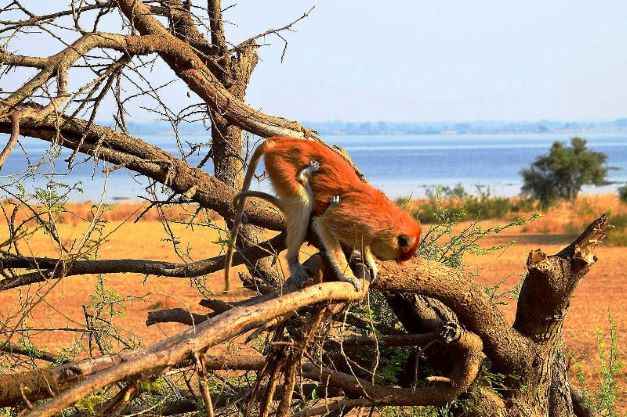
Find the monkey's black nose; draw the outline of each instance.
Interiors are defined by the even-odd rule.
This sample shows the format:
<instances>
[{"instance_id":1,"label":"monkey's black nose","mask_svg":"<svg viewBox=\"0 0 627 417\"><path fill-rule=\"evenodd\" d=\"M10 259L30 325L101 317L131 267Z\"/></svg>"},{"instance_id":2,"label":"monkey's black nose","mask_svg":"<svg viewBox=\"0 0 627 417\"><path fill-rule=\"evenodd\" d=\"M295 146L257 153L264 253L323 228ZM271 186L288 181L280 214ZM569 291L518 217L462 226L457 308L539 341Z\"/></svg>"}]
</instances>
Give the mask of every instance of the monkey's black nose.
<instances>
[{"instance_id":1,"label":"monkey's black nose","mask_svg":"<svg viewBox=\"0 0 627 417\"><path fill-rule=\"evenodd\" d=\"M398 243L399 247L406 247L410 245L411 238L409 236L405 235L399 235L397 238Z\"/></svg>"}]
</instances>

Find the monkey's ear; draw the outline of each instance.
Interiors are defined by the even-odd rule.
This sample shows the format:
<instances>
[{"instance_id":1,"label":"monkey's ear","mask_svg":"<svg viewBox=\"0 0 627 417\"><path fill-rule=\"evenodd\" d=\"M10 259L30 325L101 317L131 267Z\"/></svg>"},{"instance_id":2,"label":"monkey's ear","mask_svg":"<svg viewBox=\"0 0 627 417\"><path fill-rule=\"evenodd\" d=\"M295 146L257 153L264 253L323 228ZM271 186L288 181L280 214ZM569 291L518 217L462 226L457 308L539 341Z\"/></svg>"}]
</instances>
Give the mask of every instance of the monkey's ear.
<instances>
[{"instance_id":1,"label":"monkey's ear","mask_svg":"<svg viewBox=\"0 0 627 417\"><path fill-rule=\"evenodd\" d=\"M406 235L399 235L398 237L397 235L397 240L399 247L407 247L410 245L411 241L411 237L410 237Z\"/></svg>"}]
</instances>

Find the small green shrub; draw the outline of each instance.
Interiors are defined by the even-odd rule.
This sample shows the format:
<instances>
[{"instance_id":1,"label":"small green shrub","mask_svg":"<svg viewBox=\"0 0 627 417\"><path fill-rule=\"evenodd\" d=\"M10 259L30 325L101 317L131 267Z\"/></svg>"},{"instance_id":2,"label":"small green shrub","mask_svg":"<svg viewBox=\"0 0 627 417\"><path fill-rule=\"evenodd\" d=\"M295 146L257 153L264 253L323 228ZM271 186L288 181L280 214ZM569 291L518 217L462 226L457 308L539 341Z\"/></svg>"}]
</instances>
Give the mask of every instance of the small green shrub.
<instances>
[{"instance_id":1,"label":"small green shrub","mask_svg":"<svg viewBox=\"0 0 627 417\"><path fill-rule=\"evenodd\" d=\"M413 214L417 216L423 224L433 224L441 221L438 215L444 211L458 221L473 220L502 219L510 214L534 211L536 204L533 199L521 197L513 198L493 196L489 188L480 185L476 186L476 195L468 195L460 183L451 188L446 186L426 190L428 201L421 203ZM397 205L407 205L408 198L397 199Z\"/></svg>"},{"instance_id":2,"label":"small green shrub","mask_svg":"<svg viewBox=\"0 0 627 417\"><path fill-rule=\"evenodd\" d=\"M627 204L627 184L624 185L618 188L618 194L619 198L622 203Z\"/></svg>"},{"instance_id":3,"label":"small green shrub","mask_svg":"<svg viewBox=\"0 0 627 417\"><path fill-rule=\"evenodd\" d=\"M511 200L511 212L513 213L526 212L530 212L538 210L535 200L528 198L522 197L518 197Z\"/></svg>"},{"instance_id":4,"label":"small green shrub","mask_svg":"<svg viewBox=\"0 0 627 417\"><path fill-rule=\"evenodd\" d=\"M616 246L627 246L627 214L620 215L614 215L609 217L609 223L614 226L614 229L610 230L607 237L607 243Z\"/></svg>"},{"instance_id":5,"label":"small green shrub","mask_svg":"<svg viewBox=\"0 0 627 417\"><path fill-rule=\"evenodd\" d=\"M609 325L608 332L606 335L600 328L596 328L598 368L594 372L598 374L600 380L596 388L592 393L584 389L583 394L584 405L598 415L610 417L619 417L617 409L617 398L623 390L618 384L617 378L620 374L625 365L621 357L618 344L618 327L611 314L608 314L608 319ZM584 372L580 369L577 373L577 378L580 384L586 386L586 377Z\"/></svg>"},{"instance_id":6,"label":"small green shrub","mask_svg":"<svg viewBox=\"0 0 627 417\"><path fill-rule=\"evenodd\" d=\"M467 215L473 219L479 219L502 218L507 214L511 212L511 203L509 198L484 196L478 198L474 197L468 199L464 207Z\"/></svg>"},{"instance_id":7,"label":"small green shrub","mask_svg":"<svg viewBox=\"0 0 627 417\"><path fill-rule=\"evenodd\" d=\"M468 196L462 184L459 183L452 187L446 186L439 186L430 188L426 190L425 194L430 200L447 199L457 198L460 199Z\"/></svg>"}]
</instances>

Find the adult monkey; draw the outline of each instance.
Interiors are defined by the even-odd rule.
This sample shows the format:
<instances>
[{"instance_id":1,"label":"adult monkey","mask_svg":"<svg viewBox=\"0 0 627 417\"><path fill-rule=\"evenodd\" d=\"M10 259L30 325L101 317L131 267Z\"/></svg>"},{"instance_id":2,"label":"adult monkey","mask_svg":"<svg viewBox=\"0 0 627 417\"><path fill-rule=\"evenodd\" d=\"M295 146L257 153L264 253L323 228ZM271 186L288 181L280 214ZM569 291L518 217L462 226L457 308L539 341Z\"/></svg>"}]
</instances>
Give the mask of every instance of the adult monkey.
<instances>
[{"instance_id":1,"label":"adult monkey","mask_svg":"<svg viewBox=\"0 0 627 417\"><path fill-rule=\"evenodd\" d=\"M235 244L247 196L265 197L262 193L248 191L258 162L264 156L265 168L278 198L268 198L280 207L286 215L287 227L287 256L291 279L300 287L307 280L307 272L299 262L299 250L305 238L311 214L313 229L318 235L331 263L337 274L343 280L351 283L359 290L361 283L351 270L341 245L363 251L364 261L370 270L371 281L377 278L377 268L374 259L405 261L414 256L420 240L421 226L414 218L391 202L383 192L360 180L355 171L346 160L321 143L288 137L270 137L258 146L252 155L244 181L243 190L234 200L239 204L227 250L225 265L225 290L228 290L229 273Z\"/></svg>"}]
</instances>

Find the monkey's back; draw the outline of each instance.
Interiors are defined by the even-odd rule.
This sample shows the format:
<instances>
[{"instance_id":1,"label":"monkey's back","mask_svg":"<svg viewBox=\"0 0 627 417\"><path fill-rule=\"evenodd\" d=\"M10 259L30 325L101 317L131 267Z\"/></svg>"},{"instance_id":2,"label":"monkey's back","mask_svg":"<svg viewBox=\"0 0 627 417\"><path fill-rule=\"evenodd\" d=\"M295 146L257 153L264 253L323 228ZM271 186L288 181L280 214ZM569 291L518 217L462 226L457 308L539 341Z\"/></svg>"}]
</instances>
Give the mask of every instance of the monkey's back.
<instances>
[{"instance_id":1,"label":"monkey's back","mask_svg":"<svg viewBox=\"0 0 627 417\"><path fill-rule=\"evenodd\" d=\"M302 186L296 179L298 173L313 161L319 162L321 168L309 179L315 202L313 210L314 214L323 213L329 205L331 198L344 195L352 191L363 189L363 187L372 188L360 180L355 171L347 161L327 146L321 143L309 140L286 137L274 137L267 139L264 160L269 177L279 198L285 198L296 197L302 193Z\"/></svg>"},{"instance_id":2,"label":"monkey's back","mask_svg":"<svg viewBox=\"0 0 627 417\"><path fill-rule=\"evenodd\" d=\"M327 219L335 234L343 234L342 239L344 243L365 238L369 240L377 238L386 241L393 241L399 235L415 236L417 244L421 229L419 224L413 217L390 201L383 192L362 181L348 162L324 144L308 140L285 137L273 137L265 141L264 160L269 177L280 200L298 198L304 194L303 185L296 180L299 172L309 166L312 161L317 161L321 166L308 180L314 197L313 215L322 215L330 205L332 198L338 196L341 204L337 204L333 209L336 214Z\"/></svg>"}]
</instances>

